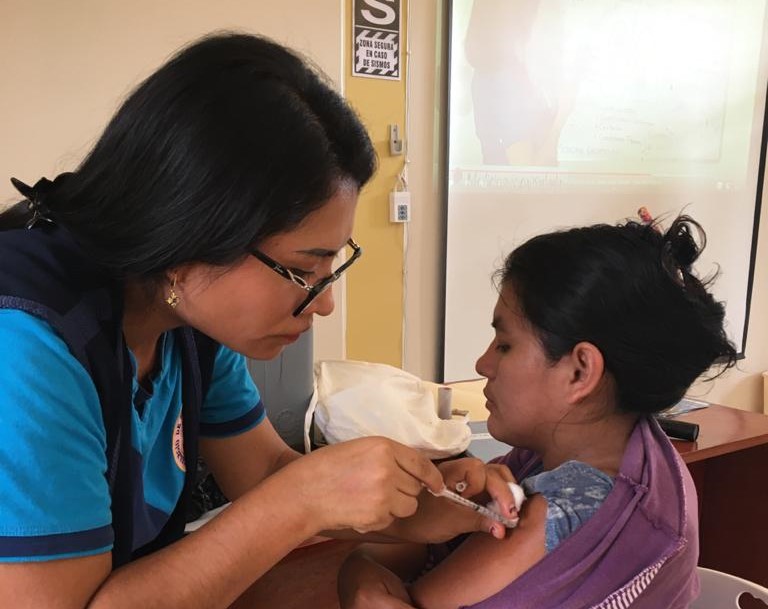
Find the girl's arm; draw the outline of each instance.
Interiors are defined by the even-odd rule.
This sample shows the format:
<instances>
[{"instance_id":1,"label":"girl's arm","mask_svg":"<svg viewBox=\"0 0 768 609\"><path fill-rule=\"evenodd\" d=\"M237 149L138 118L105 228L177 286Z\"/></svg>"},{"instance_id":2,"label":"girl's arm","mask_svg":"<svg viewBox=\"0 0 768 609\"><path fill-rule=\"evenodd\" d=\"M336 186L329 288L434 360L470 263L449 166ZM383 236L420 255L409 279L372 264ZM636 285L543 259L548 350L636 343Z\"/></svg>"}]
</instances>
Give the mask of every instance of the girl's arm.
<instances>
[{"instance_id":1,"label":"girl's arm","mask_svg":"<svg viewBox=\"0 0 768 609\"><path fill-rule=\"evenodd\" d=\"M420 544L403 543L399 544L365 544L353 552L343 563L338 576L338 594L341 609L414 609L404 581L416 576L423 567L426 557L426 546Z\"/></svg>"},{"instance_id":2,"label":"girl's arm","mask_svg":"<svg viewBox=\"0 0 768 609\"><path fill-rule=\"evenodd\" d=\"M342 609L398 609L411 606L420 609L449 609L476 603L491 596L508 585L545 556L545 525L547 513L547 501L540 495L534 495L523 505L519 526L509 531L505 539L500 541L484 534L473 534L442 562L410 585L398 587L397 582L410 581L417 577L424 566L426 558L426 546L410 544L391 546L367 544L351 555L344 564L339 575L339 595ZM405 597L409 599L410 605L403 605Z\"/></svg>"},{"instance_id":3,"label":"girl's arm","mask_svg":"<svg viewBox=\"0 0 768 609\"><path fill-rule=\"evenodd\" d=\"M462 544L440 564L415 582L409 590L414 606L423 609L449 609L474 604L489 597L503 589L545 556L545 530L547 511L547 500L539 494L533 496L522 506L519 525L510 531L504 540L498 541L486 535L474 534Z\"/></svg>"}]
</instances>

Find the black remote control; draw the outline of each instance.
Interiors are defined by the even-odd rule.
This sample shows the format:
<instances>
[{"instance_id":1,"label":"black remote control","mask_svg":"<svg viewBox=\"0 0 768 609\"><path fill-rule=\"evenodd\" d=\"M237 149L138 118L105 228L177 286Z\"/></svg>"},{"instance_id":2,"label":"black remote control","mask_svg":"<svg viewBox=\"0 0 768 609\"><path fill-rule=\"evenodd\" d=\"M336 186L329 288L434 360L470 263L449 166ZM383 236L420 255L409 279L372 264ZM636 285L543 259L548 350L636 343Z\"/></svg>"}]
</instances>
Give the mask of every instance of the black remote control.
<instances>
[{"instance_id":1,"label":"black remote control","mask_svg":"<svg viewBox=\"0 0 768 609\"><path fill-rule=\"evenodd\" d=\"M669 437L689 441L695 441L699 433L699 425L695 423L670 419L662 417L656 417L661 428Z\"/></svg>"}]
</instances>

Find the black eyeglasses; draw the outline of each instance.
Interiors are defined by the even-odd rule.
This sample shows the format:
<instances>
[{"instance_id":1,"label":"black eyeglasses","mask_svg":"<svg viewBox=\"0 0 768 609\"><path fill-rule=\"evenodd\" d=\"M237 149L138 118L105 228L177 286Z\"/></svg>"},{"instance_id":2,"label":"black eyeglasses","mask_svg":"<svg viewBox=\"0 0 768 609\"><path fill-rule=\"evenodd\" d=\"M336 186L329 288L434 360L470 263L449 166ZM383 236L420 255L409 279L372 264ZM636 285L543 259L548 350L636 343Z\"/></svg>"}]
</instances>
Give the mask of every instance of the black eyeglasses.
<instances>
[{"instance_id":1,"label":"black eyeglasses","mask_svg":"<svg viewBox=\"0 0 768 609\"><path fill-rule=\"evenodd\" d=\"M315 299L338 279L362 254L362 248L351 238L347 241L347 245L352 249L352 253L345 262L330 275L320 280L313 285L308 284L304 279L258 250L254 249L250 251L251 254L271 269L284 278L290 281L308 293L306 299L291 313L294 317L299 316L311 303Z\"/></svg>"}]
</instances>

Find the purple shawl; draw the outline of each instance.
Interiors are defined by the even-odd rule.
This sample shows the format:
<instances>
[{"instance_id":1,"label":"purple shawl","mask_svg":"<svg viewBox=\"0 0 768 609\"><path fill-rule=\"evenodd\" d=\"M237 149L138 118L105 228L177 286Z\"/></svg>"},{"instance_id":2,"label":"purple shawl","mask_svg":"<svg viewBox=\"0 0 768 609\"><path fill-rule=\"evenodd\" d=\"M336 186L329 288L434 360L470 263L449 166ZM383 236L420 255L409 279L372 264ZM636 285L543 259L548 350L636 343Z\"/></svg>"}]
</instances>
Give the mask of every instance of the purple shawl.
<instances>
[{"instance_id":1,"label":"purple shawl","mask_svg":"<svg viewBox=\"0 0 768 609\"><path fill-rule=\"evenodd\" d=\"M696 567L698 556L698 521L696 491L686 466L669 440L653 420L641 419L632 433L613 488L596 514L551 552L507 587L482 602L472 605L472 609L513 609L518 608L555 609L613 609L631 607L635 609L685 609L698 594ZM514 449L499 461L507 464L518 479L525 478L540 460L531 450Z\"/></svg>"}]
</instances>

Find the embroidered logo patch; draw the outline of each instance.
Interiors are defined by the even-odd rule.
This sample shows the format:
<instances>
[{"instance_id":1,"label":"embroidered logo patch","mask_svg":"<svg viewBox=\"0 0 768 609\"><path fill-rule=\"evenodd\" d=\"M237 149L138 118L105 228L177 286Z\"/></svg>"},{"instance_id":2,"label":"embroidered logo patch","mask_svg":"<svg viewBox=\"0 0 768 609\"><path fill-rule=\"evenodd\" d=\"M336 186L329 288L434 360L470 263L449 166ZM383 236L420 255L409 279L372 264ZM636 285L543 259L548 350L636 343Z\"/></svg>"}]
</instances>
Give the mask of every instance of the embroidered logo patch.
<instances>
[{"instance_id":1,"label":"embroidered logo patch","mask_svg":"<svg viewBox=\"0 0 768 609\"><path fill-rule=\"evenodd\" d=\"M172 437L172 450L175 463L182 472L186 472L184 449L184 444L183 423L181 414L180 414L174 426Z\"/></svg>"}]
</instances>

